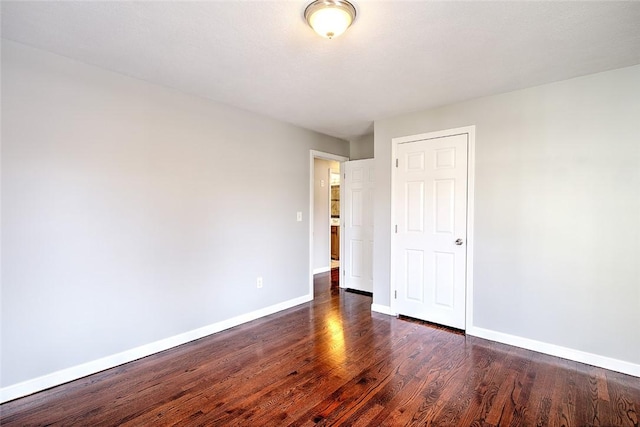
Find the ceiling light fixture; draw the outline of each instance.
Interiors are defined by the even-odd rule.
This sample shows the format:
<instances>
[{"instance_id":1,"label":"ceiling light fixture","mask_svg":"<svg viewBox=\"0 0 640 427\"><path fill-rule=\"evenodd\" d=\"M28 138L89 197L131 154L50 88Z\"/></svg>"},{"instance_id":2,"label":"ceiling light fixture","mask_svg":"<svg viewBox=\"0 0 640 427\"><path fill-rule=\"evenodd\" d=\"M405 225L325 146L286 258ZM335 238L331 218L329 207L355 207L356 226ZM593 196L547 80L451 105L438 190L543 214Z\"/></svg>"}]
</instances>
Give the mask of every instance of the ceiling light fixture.
<instances>
[{"instance_id":1,"label":"ceiling light fixture","mask_svg":"<svg viewBox=\"0 0 640 427\"><path fill-rule=\"evenodd\" d=\"M324 37L331 39L340 35L350 26L355 19L356 15L356 9L349 1L343 0L316 0L307 6L304 13L305 19L315 32Z\"/></svg>"}]
</instances>

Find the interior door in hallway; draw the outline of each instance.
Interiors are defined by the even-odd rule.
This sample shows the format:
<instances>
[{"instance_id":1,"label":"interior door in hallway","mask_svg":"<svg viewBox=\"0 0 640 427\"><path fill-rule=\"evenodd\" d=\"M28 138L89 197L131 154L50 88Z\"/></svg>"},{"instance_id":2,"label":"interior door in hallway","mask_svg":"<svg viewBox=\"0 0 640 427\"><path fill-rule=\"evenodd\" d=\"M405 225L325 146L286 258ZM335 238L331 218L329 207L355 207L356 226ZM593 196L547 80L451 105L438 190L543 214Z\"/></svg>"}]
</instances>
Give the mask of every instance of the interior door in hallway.
<instances>
[{"instance_id":1,"label":"interior door in hallway","mask_svg":"<svg viewBox=\"0 0 640 427\"><path fill-rule=\"evenodd\" d=\"M401 314L461 329L465 329L466 287L467 180L468 134L450 136L399 143L396 150L396 170L393 188L394 212L394 243L395 310Z\"/></svg>"},{"instance_id":2,"label":"interior door in hallway","mask_svg":"<svg viewBox=\"0 0 640 427\"><path fill-rule=\"evenodd\" d=\"M369 158L364 160L349 161L344 163L344 216L344 258L343 262L344 276L343 287L368 292L373 292L373 201L374 175L374 160Z\"/></svg>"}]
</instances>

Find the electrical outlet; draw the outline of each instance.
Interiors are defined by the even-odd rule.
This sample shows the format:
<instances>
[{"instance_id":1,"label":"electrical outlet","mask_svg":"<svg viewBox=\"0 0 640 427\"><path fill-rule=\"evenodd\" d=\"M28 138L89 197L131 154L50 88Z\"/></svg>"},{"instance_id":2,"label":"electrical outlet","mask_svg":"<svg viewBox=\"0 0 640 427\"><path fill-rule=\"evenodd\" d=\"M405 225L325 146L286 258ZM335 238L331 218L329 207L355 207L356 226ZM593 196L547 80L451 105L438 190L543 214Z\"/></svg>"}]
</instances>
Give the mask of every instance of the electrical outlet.
<instances>
[{"instance_id":1,"label":"electrical outlet","mask_svg":"<svg viewBox=\"0 0 640 427\"><path fill-rule=\"evenodd\" d=\"M263 278L261 277L257 277L257 288L262 288L263 286Z\"/></svg>"}]
</instances>

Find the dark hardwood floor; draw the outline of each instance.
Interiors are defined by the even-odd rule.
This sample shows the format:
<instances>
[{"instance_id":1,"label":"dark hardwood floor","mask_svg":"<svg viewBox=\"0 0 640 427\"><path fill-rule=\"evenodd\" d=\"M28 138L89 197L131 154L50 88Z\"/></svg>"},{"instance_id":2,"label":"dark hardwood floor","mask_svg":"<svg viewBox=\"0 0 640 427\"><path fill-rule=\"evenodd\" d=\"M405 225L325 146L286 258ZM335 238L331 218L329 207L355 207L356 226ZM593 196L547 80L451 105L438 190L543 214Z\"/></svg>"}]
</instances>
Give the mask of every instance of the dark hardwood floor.
<instances>
[{"instance_id":1,"label":"dark hardwood floor","mask_svg":"<svg viewBox=\"0 0 640 427\"><path fill-rule=\"evenodd\" d=\"M114 426L179 425L303 426L323 425L384 426L419 425L462 426L638 426L640 405L640 379L633 377L464 335L420 322L395 318L370 312L371 297L331 288L331 274L327 272L316 279L316 299L312 302L89 377L1 405L1 426L52 425Z\"/></svg>"}]
</instances>

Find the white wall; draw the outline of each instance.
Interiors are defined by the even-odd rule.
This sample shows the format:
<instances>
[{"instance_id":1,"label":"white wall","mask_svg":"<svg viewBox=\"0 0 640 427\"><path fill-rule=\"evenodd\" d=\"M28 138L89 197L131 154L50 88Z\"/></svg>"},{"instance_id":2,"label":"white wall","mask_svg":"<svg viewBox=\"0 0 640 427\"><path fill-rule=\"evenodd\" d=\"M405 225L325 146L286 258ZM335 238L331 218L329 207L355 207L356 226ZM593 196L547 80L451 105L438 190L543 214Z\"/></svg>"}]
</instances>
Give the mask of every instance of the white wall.
<instances>
[{"instance_id":1,"label":"white wall","mask_svg":"<svg viewBox=\"0 0 640 427\"><path fill-rule=\"evenodd\" d=\"M362 136L349 141L350 149L350 160L370 159L374 157L374 133Z\"/></svg>"},{"instance_id":2,"label":"white wall","mask_svg":"<svg viewBox=\"0 0 640 427\"><path fill-rule=\"evenodd\" d=\"M375 157L376 163L374 304L389 306L391 217L390 208L391 138L476 124L475 241L473 323L475 327L635 364L635 372L640 372L640 190L640 65L471 101L386 120L375 122Z\"/></svg>"},{"instance_id":3,"label":"white wall","mask_svg":"<svg viewBox=\"0 0 640 427\"><path fill-rule=\"evenodd\" d=\"M330 235L331 231L330 226L330 171L340 172L340 166L339 162L315 158L314 161L314 230L313 241L314 271L329 271L331 258L330 253L331 248Z\"/></svg>"},{"instance_id":4,"label":"white wall","mask_svg":"<svg viewBox=\"0 0 640 427\"><path fill-rule=\"evenodd\" d=\"M2 387L8 386L268 307L308 295L309 249L309 149L348 155L347 142L103 70L11 42L2 41ZM264 276L264 289L256 289L256 276ZM296 211L303 211L303 222L296 222Z\"/></svg>"}]
</instances>

